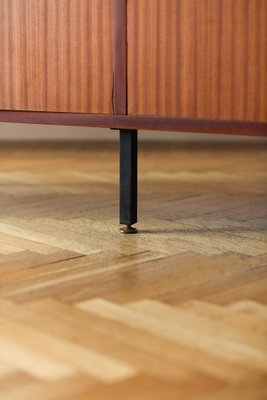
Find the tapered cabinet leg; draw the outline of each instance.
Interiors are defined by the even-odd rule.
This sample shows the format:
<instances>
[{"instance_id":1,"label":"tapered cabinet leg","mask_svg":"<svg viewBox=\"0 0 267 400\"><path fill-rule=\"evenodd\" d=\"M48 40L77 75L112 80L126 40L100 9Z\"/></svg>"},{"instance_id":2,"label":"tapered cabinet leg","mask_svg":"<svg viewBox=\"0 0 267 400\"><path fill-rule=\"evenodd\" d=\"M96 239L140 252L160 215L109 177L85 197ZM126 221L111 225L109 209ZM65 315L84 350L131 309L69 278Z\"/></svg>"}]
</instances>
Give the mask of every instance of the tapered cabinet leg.
<instances>
[{"instance_id":1,"label":"tapered cabinet leg","mask_svg":"<svg viewBox=\"0 0 267 400\"><path fill-rule=\"evenodd\" d=\"M120 130L120 224L126 225L120 229L124 233L136 233L137 229L131 226L137 222L137 178L138 134L137 130Z\"/></svg>"}]
</instances>

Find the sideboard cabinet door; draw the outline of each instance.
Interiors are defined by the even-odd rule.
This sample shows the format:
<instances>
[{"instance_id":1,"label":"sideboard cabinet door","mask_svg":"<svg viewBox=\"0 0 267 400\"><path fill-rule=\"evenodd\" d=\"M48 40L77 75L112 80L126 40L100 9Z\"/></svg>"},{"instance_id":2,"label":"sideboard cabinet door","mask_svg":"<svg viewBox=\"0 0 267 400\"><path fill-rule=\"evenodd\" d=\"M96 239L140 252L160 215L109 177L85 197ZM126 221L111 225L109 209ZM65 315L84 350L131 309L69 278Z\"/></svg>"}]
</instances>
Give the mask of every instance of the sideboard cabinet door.
<instances>
[{"instance_id":1,"label":"sideboard cabinet door","mask_svg":"<svg viewBox=\"0 0 267 400\"><path fill-rule=\"evenodd\" d=\"M0 110L17 110L84 113L112 113L112 102L114 59L114 0L0 0Z\"/></svg>"},{"instance_id":2,"label":"sideboard cabinet door","mask_svg":"<svg viewBox=\"0 0 267 400\"><path fill-rule=\"evenodd\" d=\"M128 0L128 111L130 115L142 115L214 120L258 121L263 122L267 121L267 0Z\"/></svg>"}]
</instances>

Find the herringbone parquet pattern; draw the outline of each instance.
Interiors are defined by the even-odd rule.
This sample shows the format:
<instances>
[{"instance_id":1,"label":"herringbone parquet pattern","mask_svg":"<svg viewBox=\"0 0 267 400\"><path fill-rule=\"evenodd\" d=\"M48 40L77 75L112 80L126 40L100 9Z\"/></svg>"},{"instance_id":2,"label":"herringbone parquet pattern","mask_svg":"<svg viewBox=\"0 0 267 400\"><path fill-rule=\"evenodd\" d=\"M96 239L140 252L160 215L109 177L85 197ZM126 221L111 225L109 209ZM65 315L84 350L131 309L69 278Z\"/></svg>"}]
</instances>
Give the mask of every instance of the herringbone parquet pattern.
<instances>
[{"instance_id":1,"label":"herringbone parquet pattern","mask_svg":"<svg viewBox=\"0 0 267 400\"><path fill-rule=\"evenodd\" d=\"M267 400L267 257L266 236L267 180L266 161L267 149L265 144L182 143L175 145L144 144L140 146L139 235L129 236L121 235L118 228L118 150L116 144L68 143L7 143L1 145L0 162L0 396L2 400Z\"/></svg>"}]
</instances>

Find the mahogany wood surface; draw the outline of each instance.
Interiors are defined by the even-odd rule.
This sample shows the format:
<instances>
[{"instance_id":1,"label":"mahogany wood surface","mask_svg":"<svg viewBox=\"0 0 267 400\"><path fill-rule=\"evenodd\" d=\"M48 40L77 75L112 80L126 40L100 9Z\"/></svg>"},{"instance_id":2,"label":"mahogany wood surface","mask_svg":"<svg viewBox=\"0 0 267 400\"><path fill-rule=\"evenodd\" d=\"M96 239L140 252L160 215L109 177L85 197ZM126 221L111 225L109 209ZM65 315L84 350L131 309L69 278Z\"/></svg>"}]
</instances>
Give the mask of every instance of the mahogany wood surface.
<instances>
[{"instance_id":1,"label":"mahogany wood surface","mask_svg":"<svg viewBox=\"0 0 267 400\"><path fill-rule=\"evenodd\" d=\"M114 64L114 0L108 0L18 0L0 0L0 109L69 112L100 113L113 113L112 100Z\"/></svg>"},{"instance_id":2,"label":"mahogany wood surface","mask_svg":"<svg viewBox=\"0 0 267 400\"><path fill-rule=\"evenodd\" d=\"M0 15L2 23L0 27L0 122L42 123L47 124L110 127L114 128L183 131L238 134L267 136L267 51L266 2L262 0L200 0L138 1L128 0L80 0L38 1L0 0Z\"/></svg>"},{"instance_id":3,"label":"mahogany wood surface","mask_svg":"<svg viewBox=\"0 0 267 400\"><path fill-rule=\"evenodd\" d=\"M204 120L199 119L186 119L170 118L147 116L149 117L125 115L114 115L110 114L106 115L97 114L69 113L26 112L24 111L0 111L0 122L26 123L35 124L61 125L72 126L105 127L119 129L140 129L147 130L191 132L216 133L232 134L236 135L267 136L267 123L243 121Z\"/></svg>"},{"instance_id":4,"label":"mahogany wood surface","mask_svg":"<svg viewBox=\"0 0 267 400\"><path fill-rule=\"evenodd\" d=\"M128 0L128 110L130 115L146 115L215 120L267 121L267 0Z\"/></svg>"},{"instance_id":5,"label":"mahogany wood surface","mask_svg":"<svg viewBox=\"0 0 267 400\"><path fill-rule=\"evenodd\" d=\"M115 35L115 57L114 80L114 113L123 115L127 114L127 0L114 0L115 19L114 23Z\"/></svg>"}]
</instances>

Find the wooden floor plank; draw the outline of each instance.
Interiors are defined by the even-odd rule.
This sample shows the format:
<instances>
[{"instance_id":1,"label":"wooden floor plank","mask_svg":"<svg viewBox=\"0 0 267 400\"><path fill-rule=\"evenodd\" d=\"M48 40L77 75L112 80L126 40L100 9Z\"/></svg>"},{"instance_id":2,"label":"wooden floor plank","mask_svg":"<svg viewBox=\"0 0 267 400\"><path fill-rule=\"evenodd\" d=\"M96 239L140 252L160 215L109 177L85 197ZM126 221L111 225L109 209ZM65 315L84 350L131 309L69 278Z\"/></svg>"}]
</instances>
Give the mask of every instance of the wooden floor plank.
<instances>
[{"instance_id":1,"label":"wooden floor plank","mask_svg":"<svg viewBox=\"0 0 267 400\"><path fill-rule=\"evenodd\" d=\"M184 142L173 144L142 143L139 147L139 234L131 236L121 235L118 228L118 147L112 143L54 142L4 142L0 149L0 400L119 400L265 400L267 396L267 165L267 142L245 144L234 142L230 143Z\"/></svg>"}]
</instances>

